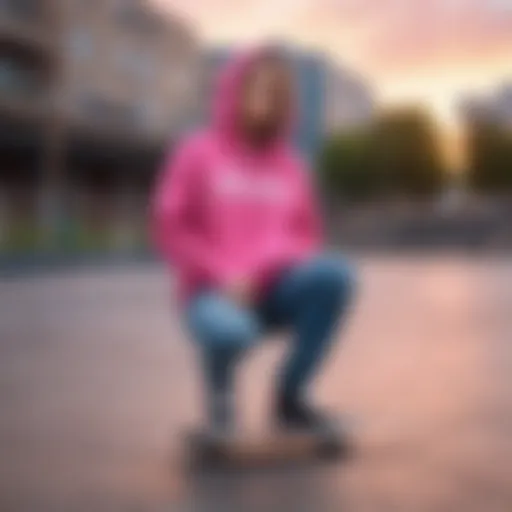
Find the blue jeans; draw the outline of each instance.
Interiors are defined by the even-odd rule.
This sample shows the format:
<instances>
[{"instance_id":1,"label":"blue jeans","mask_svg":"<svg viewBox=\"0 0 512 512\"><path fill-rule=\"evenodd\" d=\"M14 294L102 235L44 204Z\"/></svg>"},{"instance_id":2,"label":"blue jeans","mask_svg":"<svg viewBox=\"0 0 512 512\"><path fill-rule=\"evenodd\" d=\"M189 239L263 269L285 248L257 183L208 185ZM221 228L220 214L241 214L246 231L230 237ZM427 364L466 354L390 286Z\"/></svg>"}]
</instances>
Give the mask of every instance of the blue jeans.
<instances>
[{"instance_id":1,"label":"blue jeans","mask_svg":"<svg viewBox=\"0 0 512 512\"><path fill-rule=\"evenodd\" d=\"M302 393L314 375L326 353L338 322L348 308L354 289L354 274L344 259L321 256L285 270L270 289L261 302L252 308L247 308L232 302L216 290L206 290L197 294L190 302L187 311L187 321L189 329L199 345L204 363L207 389L216 392L230 392L233 386L233 377L237 361L247 350L255 345L261 336L276 329L287 328L292 332L293 340L279 378L278 392L290 396L297 396Z\"/></svg>"}]
</instances>

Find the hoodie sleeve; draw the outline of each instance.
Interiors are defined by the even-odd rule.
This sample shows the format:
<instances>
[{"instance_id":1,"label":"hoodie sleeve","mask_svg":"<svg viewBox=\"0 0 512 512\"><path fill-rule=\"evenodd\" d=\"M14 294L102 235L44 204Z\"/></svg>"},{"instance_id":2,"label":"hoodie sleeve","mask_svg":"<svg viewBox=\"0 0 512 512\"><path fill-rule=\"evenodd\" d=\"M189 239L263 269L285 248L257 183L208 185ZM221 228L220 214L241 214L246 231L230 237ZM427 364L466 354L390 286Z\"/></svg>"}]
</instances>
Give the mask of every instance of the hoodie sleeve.
<instances>
[{"instance_id":1,"label":"hoodie sleeve","mask_svg":"<svg viewBox=\"0 0 512 512\"><path fill-rule=\"evenodd\" d=\"M167 157L158 182L153 200L152 211L152 224L151 228L153 241L157 249L165 260L181 268L188 268L203 279L209 281L215 281L222 272L221 260L201 229L199 217L201 207L200 192L202 188L201 169L201 152L194 140L184 141L172 156Z\"/></svg>"}]
</instances>

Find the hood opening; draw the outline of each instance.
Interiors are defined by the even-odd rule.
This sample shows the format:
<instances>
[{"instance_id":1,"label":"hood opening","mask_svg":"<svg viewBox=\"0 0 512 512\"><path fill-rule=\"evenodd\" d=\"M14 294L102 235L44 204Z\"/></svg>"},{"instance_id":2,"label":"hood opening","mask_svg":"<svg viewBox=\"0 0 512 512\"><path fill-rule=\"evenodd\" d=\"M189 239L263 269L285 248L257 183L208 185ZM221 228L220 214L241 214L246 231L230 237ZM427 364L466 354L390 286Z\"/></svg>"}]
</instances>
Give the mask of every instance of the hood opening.
<instances>
[{"instance_id":1,"label":"hood opening","mask_svg":"<svg viewBox=\"0 0 512 512\"><path fill-rule=\"evenodd\" d=\"M215 94L213 100L213 121L215 129L232 142L246 144L243 133L237 122L243 91L246 84L246 80L254 67L263 61L275 61L289 69L291 74L289 60L280 49L272 46L266 46L237 54L230 58L219 74L216 85ZM294 89L292 78L290 109L275 138L270 145L278 144L290 137L293 127L296 109L296 93Z\"/></svg>"}]
</instances>

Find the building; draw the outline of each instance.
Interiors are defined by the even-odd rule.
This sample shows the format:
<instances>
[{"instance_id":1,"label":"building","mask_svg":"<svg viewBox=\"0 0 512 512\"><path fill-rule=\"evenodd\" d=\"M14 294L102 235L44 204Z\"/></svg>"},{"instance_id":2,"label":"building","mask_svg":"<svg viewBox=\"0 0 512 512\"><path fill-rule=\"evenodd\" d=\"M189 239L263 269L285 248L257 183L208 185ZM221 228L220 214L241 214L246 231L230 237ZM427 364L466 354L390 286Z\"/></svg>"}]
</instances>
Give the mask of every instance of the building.
<instances>
[{"instance_id":1,"label":"building","mask_svg":"<svg viewBox=\"0 0 512 512\"><path fill-rule=\"evenodd\" d=\"M24 245L28 226L37 215L38 185L42 180L42 161L46 158L47 128L51 113L49 98L58 72L59 59L58 52L56 5L52 2L17 0L1 0L0 5L0 240L11 237L15 245Z\"/></svg>"},{"instance_id":2,"label":"building","mask_svg":"<svg viewBox=\"0 0 512 512\"><path fill-rule=\"evenodd\" d=\"M473 123L481 120L496 121L497 119L497 114L495 107L489 99L485 97L467 96L459 101L459 110L460 116L465 123Z\"/></svg>"},{"instance_id":3,"label":"building","mask_svg":"<svg viewBox=\"0 0 512 512\"><path fill-rule=\"evenodd\" d=\"M298 123L296 127L295 139L298 147L308 158L313 159L323 139L323 128L326 111L325 96L325 90L326 70L324 56L318 53L289 48L288 50L292 67L295 71L297 88L298 104Z\"/></svg>"},{"instance_id":4,"label":"building","mask_svg":"<svg viewBox=\"0 0 512 512\"><path fill-rule=\"evenodd\" d=\"M512 82L509 82L502 85L496 93L495 102L496 109L499 113L499 115L503 123L511 129L512 129Z\"/></svg>"},{"instance_id":5,"label":"building","mask_svg":"<svg viewBox=\"0 0 512 512\"><path fill-rule=\"evenodd\" d=\"M331 62L326 64L325 104L326 102L324 127L326 135L346 130L356 129L364 126L371 122L374 117L376 108L373 92L364 80L356 76L356 74Z\"/></svg>"},{"instance_id":6,"label":"building","mask_svg":"<svg viewBox=\"0 0 512 512\"><path fill-rule=\"evenodd\" d=\"M182 126L195 116L198 105L198 82L199 50L193 34L181 20L163 15L141 0L0 0L0 244L29 245L29 231L46 233L52 242L63 233L85 239L112 242L111 233L123 233L118 224L125 224L133 234L135 220L139 223L141 232L145 231L143 212L157 162L165 145Z\"/></svg>"},{"instance_id":7,"label":"building","mask_svg":"<svg viewBox=\"0 0 512 512\"><path fill-rule=\"evenodd\" d=\"M106 130L113 129L116 133L122 128L125 135L133 134L151 139L164 137L181 126L190 114L196 99L190 92L197 82L195 76L198 54L198 48L190 32L179 21L164 17L160 13L153 11L142 0L104 0L100 2L61 0L62 10L62 51L61 55L63 67L62 94L62 106L68 119L76 126L88 125Z\"/></svg>"},{"instance_id":8,"label":"building","mask_svg":"<svg viewBox=\"0 0 512 512\"><path fill-rule=\"evenodd\" d=\"M512 83L504 83L493 91L485 95L468 95L459 102L459 110L460 116L465 123L469 123L481 120L497 123L512 129Z\"/></svg>"},{"instance_id":9,"label":"building","mask_svg":"<svg viewBox=\"0 0 512 512\"><path fill-rule=\"evenodd\" d=\"M200 77L199 82L201 89L198 121L202 123L207 122L211 114L213 90L215 90L216 80L220 70L229 58L231 53L230 48L217 48L213 49L208 49L201 54Z\"/></svg>"},{"instance_id":10,"label":"building","mask_svg":"<svg viewBox=\"0 0 512 512\"><path fill-rule=\"evenodd\" d=\"M133 236L143 237L146 231L145 210L161 148L168 143L195 114L198 98L196 89L199 49L190 31L180 20L162 16L140 0L104 0L95 3L83 0L71 2L62 0L62 78L59 96L62 116L66 121L70 153L67 164L76 197L72 202L75 218L80 218L86 232L97 234L106 230L104 237L119 247L134 243Z\"/></svg>"}]
</instances>

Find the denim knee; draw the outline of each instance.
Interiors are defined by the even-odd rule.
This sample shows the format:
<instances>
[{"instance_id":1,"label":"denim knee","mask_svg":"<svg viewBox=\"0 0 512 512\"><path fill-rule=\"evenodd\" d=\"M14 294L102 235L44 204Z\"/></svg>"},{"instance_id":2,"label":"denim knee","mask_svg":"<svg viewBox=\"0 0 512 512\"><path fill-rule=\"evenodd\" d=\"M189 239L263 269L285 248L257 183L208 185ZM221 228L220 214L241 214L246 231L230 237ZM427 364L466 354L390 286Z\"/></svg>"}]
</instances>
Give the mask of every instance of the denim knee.
<instances>
[{"instance_id":1,"label":"denim knee","mask_svg":"<svg viewBox=\"0 0 512 512\"><path fill-rule=\"evenodd\" d=\"M252 344L257 337L259 332L257 320L247 312L218 297L204 297L196 302L188 312L188 322L189 328L200 345L207 349L242 350Z\"/></svg>"},{"instance_id":2,"label":"denim knee","mask_svg":"<svg viewBox=\"0 0 512 512\"><path fill-rule=\"evenodd\" d=\"M356 275L354 270L350 264L344 258L331 256L320 256L309 262L304 270L304 278L306 282L306 288L308 292L329 293L335 298L343 298L348 299L354 294L356 287Z\"/></svg>"},{"instance_id":3,"label":"denim knee","mask_svg":"<svg viewBox=\"0 0 512 512\"><path fill-rule=\"evenodd\" d=\"M229 318L220 318L211 326L208 345L212 347L218 347L236 351L245 349L251 345L258 335L257 327L250 317L242 316L234 316Z\"/></svg>"}]
</instances>

